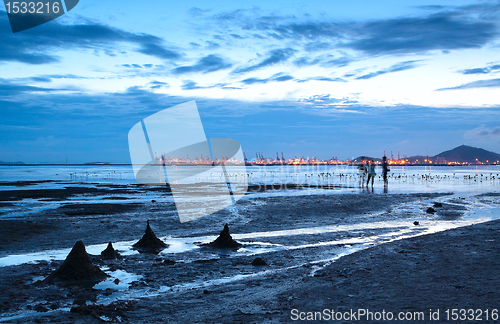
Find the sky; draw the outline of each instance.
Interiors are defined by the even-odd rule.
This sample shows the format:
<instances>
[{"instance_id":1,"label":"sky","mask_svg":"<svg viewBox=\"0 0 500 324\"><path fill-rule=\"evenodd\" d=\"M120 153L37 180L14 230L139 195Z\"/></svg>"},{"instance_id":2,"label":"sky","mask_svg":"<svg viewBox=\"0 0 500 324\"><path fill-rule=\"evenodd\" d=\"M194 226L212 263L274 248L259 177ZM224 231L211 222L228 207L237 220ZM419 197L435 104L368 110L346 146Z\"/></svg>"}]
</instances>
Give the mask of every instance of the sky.
<instances>
[{"instance_id":1,"label":"sky","mask_svg":"<svg viewBox=\"0 0 500 324\"><path fill-rule=\"evenodd\" d=\"M0 7L0 161L22 161L26 163L72 163L95 162L130 163L127 133L137 122L161 110L192 100L196 101L207 138L227 137L238 140L250 160L258 151L270 158L283 151L284 157L351 158L363 155L379 157L392 151L395 155L434 155L463 144L500 152L500 1L428 1L424 0L334 1L179 1L151 0L143 3L132 1L81 1L65 15L47 23L18 33L12 33L5 7Z\"/></svg>"}]
</instances>

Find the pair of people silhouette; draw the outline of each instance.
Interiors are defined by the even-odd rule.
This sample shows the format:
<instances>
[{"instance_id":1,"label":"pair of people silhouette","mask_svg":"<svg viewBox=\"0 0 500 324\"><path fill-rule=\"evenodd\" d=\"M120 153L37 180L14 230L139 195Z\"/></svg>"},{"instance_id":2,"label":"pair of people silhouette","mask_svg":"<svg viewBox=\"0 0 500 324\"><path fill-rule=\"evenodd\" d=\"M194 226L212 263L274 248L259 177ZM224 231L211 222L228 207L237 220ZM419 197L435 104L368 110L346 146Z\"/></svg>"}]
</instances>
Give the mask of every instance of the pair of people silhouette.
<instances>
[{"instance_id":1,"label":"pair of people silhouette","mask_svg":"<svg viewBox=\"0 0 500 324\"><path fill-rule=\"evenodd\" d=\"M358 168L360 175L360 181L363 187L367 176L366 186L369 186L371 180L371 186L373 187L376 174L375 167L375 163L370 158L367 165L361 163ZM382 174L385 188L388 184L387 174L391 170L389 170L386 156L383 156L382 163L381 168L382 166Z\"/></svg>"}]
</instances>

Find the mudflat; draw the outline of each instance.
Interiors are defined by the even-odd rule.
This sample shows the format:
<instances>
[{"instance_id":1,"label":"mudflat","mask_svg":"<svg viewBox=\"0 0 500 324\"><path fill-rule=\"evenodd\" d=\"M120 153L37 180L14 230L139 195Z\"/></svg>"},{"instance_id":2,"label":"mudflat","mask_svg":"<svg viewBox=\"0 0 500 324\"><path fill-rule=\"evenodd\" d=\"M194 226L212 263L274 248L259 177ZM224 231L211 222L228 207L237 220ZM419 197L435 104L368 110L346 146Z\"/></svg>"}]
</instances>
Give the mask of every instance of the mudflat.
<instances>
[{"instance_id":1,"label":"mudflat","mask_svg":"<svg viewBox=\"0 0 500 324\"><path fill-rule=\"evenodd\" d=\"M495 194L463 199L444 194L343 194L291 196L250 196L237 202L237 213L225 210L192 222L179 223L173 202L164 199L169 193L153 188L116 188L101 188L97 191L80 189L72 198L20 217L8 217L0 220L2 236L0 258L71 247L80 239L87 245L130 241L129 245L121 243L123 258L109 260L94 256L91 261L111 276L104 288L77 284L40 284L62 264L63 260L47 260L3 266L0 282L0 322L18 323L33 322L90 323L112 322L153 323L290 323L299 317L307 319L308 314L328 310L342 312L364 309L374 312L423 312L429 321L429 311L441 311L439 320L446 321L446 309L487 310L491 313L499 304L499 247L500 221L495 221L429 234L430 229L448 224L465 225L460 219L470 208L472 198L498 204L499 197ZM166 241L168 247L157 254L132 252L132 244L142 237L148 219L155 234ZM232 249L219 249L203 245L214 240L223 228L229 222L229 233L243 246ZM425 213L436 201L442 204L434 213ZM35 194L50 199L51 192L61 198L61 192L52 191L46 194ZM3 202L15 204L22 193L17 193L12 201L6 198ZM320 322L317 314L311 322ZM110 191L120 189L110 198Z\"/></svg>"}]
</instances>

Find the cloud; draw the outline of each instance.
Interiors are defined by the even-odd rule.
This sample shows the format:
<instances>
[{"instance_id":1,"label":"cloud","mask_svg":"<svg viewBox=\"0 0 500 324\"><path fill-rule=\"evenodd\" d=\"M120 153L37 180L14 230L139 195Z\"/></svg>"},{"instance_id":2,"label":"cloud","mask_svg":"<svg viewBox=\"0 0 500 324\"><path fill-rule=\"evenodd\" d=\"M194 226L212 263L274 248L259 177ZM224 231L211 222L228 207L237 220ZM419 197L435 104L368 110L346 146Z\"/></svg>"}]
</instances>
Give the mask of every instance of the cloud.
<instances>
[{"instance_id":1,"label":"cloud","mask_svg":"<svg viewBox=\"0 0 500 324\"><path fill-rule=\"evenodd\" d=\"M230 20L233 25L239 26L242 30L252 32L255 37L273 40L294 40L297 46L301 46L308 52L326 51L335 48L344 48L358 51L370 55L403 54L422 53L433 50L449 51L450 50L480 48L493 41L498 37L499 31L495 17L499 16L500 5L486 5L482 6L447 7L437 6L430 7L421 15L414 17L404 17L388 19L376 19L362 22L322 21L314 21L298 22L296 17L276 17L276 19L264 19L265 17L250 16L244 11L240 11L219 15L218 22Z\"/></svg>"},{"instance_id":2,"label":"cloud","mask_svg":"<svg viewBox=\"0 0 500 324\"><path fill-rule=\"evenodd\" d=\"M160 81L152 81L148 83L150 85L150 89L166 89L170 87L168 83Z\"/></svg>"},{"instance_id":3,"label":"cloud","mask_svg":"<svg viewBox=\"0 0 500 324\"><path fill-rule=\"evenodd\" d=\"M220 46L221 45L216 42L210 41L206 41L207 45L206 48L211 49L216 49L220 47Z\"/></svg>"},{"instance_id":4,"label":"cloud","mask_svg":"<svg viewBox=\"0 0 500 324\"><path fill-rule=\"evenodd\" d=\"M290 48L284 48L272 50L268 53L268 57L257 64L244 68L237 69L232 73L240 74L249 72L280 63L287 61L296 51Z\"/></svg>"},{"instance_id":5,"label":"cloud","mask_svg":"<svg viewBox=\"0 0 500 324\"><path fill-rule=\"evenodd\" d=\"M326 61L321 64L322 66L331 67L342 67L347 66L351 61L352 63L353 59L346 57L339 57L341 58L337 58Z\"/></svg>"},{"instance_id":6,"label":"cloud","mask_svg":"<svg viewBox=\"0 0 500 324\"><path fill-rule=\"evenodd\" d=\"M0 11L0 57L0 61L11 61L29 64L48 64L57 62L61 59L53 53L62 50L102 50L108 55L113 55L117 48L123 48L123 42L135 46L134 51L166 60L175 60L180 59L182 55L174 49L168 48L166 44L161 38L147 34L136 34L102 24L91 22L67 25L63 25L56 20L33 29L20 33L13 34L10 29L6 11Z\"/></svg>"},{"instance_id":7,"label":"cloud","mask_svg":"<svg viewBox=\"0 0 500 324\"><path fill-rule=\"evenodd\" d=\"M486 74L490 72L491 71L487 68L472 68L474 69L469 69L461 70L460 72L463 74Z\"/></svg>"},{"instance_id":8,"label":"cloud","mask_svg":"<svg viewBox=\"0 0 500 324\"><path fill-rule=\"evenodd\" d=\"M230 36L236 39L245 39L245 37L243 37L237 34L230 34Z\"/></svg>"},{"instance_id":9,"label":"cloud","mask_svg":"<svg viewBox=\"0 0 500 324\"><path fill-rule=\"evenodd\" d=\"M207 89L216 88L229 89L233 89L230 87L224 87L227 85L223 83L218 83L213 85L207 86L200 86L195 82L191 80L185 80L184 79L183 84L181 87L182 90L188 90Z\"/></svg>"},{"instance_id":10,"label":"cloud","mask_svg":"<svg viewBox=\"0 0 500 324\"><path fill-rule=\"evenodd\" d=\"M328 94L326 95L316 95L301 99L300 102L312 105L315 109L334 108L340 107L345 108L345 105L357 104L357 101L352 99L346 98L334 98ZM350 112L359 113L362 111L352 110L344 110L346 112ZM339 111L337 108L335 111Z\"/></svg>"},{"instance_id":11,"label":"cloud","mask_svg":"<svg viewBox=\"0 0 500 324\"><path fill-rule=\"evenodd\" d=\"M482 125L478 127L470 130L467 130L464 134L464 138L469 139L487 139L496 140L500 139L500 126L498 126L490 128L484 125Z\"/></svg>"},{"instance_id":12,"label":"cloud","mask_svg":"<svg viewBox=\"0 0 500 324\"><path fill-rule=\"evenodd\" d=\"M315 65L321 62L321 58L319 57L312 59L308 56L306 56L298 58L292 62L299 67Z\"/></svg>"},{"instance_id":13,"label":"cloud","mask_svg":"<svg viewBox=\"0 0 500 324\"><path fill-rule=\"evenodd\" d=\"M261 83L267 83L273 81L278 82L282 82L292 80L295 78L293 76L281 73L278 73L269 78L263 79L256 78L254 77L243 80L241 82L248 85L252 84Z\"/></svg>"},{"instance_id":14,"label":"cloud","mask_svg":"<svg viewBox=\"0 0 500 324\"><path fill-rule=\"evenodd\" d=\"M328 42L314 41L315 42L310 42L304 45L304 50L308 52L325 51L333 48L333 44L332 44Z\"/></svg>"},{"instance_id":15,"label":"cloud","mask_svg":"<svg viewBox=\"0 0 500 324\"><path fill-rule=\"evenodd\" d=\"M50 92L58 89L47 88L32 86L21 84L15 83L5 79L0 78L0 96L5 96L14 97L23 93L46 92ZM45 80L44 81L36 80L32 80L38 82L50 82L50 79L46 78L40 78Z\"/></svg>"},{"instance_id":16,"label":"cloud","mask_svg":"<svg viewBox=\"0 0 500 324\"><path fill-rule=\"evenodd\" d=\"M496 70L500 70L500 65L493 65L493 66L481 68L476 68L460 70L459 72L466 75L469 74L487 74L491 72Z\"/></svg>"},{"instance_id":17,"label":"cloud","mask_svg":"<svg viewBox=\"0 0 500 324\"><path fill-rule=\"evenodd\" d=\"M349 57L338 57L334 58L333 55L320 55L313 58L309 56L303 56L294 60L293 62L296 66L301 67L306 66L319 65L323 67L343 67L347 65L354 60Z\"/></svg>"},{"instance_id":18,"label":"cloud","mask_svg":"<svg viewBox=\"0 0 500 324\"><path fill-rule=\"evenodd\" d=\"M310 81L318 81L337 82L348 82L344 79L340 78L333 78L317 76L318 77L311 77L299 80L296 81L300 83Z\"/></svg>"},{"instance_id":19,"label":"cloud","mask_svg":"<svg viewBox=\"0 0 500 324\"><path fill-rule=\"evenodd\" d=\"M488 80L479 80L453 87L443 88L438 89L435 91L456 90L464 89L481 88L485 88L500 87L500 79L492 79Z\"/></svg>"},{"instance_id":20,"label":"cloud","mask_svg":"<svg viewBox=\"0 0 500 324\"><path fill-rule=\"evenodd\" d=\"M212 54L204 57L199 60L195 65L189 66L184 66L175 68L172 72L175 74L196 73L197 72L207 73L230 68L232 65L219 56Z\"/></svg>"},{"instance_id":21,"label":"cloud","mask_svg":"<svg viewBox=\"0 0 500 324\"><path fill-rule=\"evenodd\" d=\"M41 76L37 76L35 77L31 77L30 80L37 82L51 82L51 79L49 77Z\"/></svg>"},{"instance_id":22,"label":"cloud","mask_svg":"<svg viewBox=\"0 0 500 324\"><path fill-rule=\"evenodd\" d=\"M374 77L388 73L397 72L415 68L419 66L416 62L420 62L420 60L412 60L414 61L410 61L400 62L391 66L391 67L374 72L370 73L357 77L355 78L358 79L370 79Z\"/></svg>"},{"instance_id":23,"label":"cloud","mask_svg":"<svg viewBox=\"0 0 500 324\"><path fill-rule=\"evenodd\" d=\"M498 35L497 26L491 22L455 17L451 14L442 13L418 18L405 18L382 20L370 22L361 25L353 32L355 40L345 42L342 46L374 55L381 54L416 53L434 50L450 50L474 48L479 48L491 41Z\"/></svg>"},{"instance_id":24,"label":"cloud","mask_svg":"<svg viewBox=\"0 0 500 324\"><path fill-rule=\"evenodd\" d=\"M134 42L140 45L140 47L137 51L144 54L156 57L161 59L172 60L180 59L181 55L180 54L172 50L165 48L163 44L163 40L157 37L149 35L143 35L135 37Z\"/></svg>"},{"instance_id":25,"label":"cloud","mask_svg":"<svg viewBox=\"0 0 500 324\"><path fill-rule=\"evenodd\" d=\"M324 37L332 39L339 38L341 37L342 33L346 29L347 25L342 23L322 22L313 22L297 23L281 24L279 25L273 22L258 22L254 27L255 29L267 32L271 37L282 39L292 39L301 40L299 39L314 40Z\"/></svg>"}]
</instances>

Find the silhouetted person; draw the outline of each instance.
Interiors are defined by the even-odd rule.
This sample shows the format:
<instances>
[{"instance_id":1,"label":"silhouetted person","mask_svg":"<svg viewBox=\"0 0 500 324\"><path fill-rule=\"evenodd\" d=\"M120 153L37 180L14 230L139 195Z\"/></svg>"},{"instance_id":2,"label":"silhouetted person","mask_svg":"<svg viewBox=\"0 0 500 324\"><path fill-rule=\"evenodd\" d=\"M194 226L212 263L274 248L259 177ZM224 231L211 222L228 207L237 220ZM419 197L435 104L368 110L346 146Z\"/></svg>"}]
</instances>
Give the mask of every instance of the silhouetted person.
<instances>
[{"instance_id":1,"label":"silhouetted person","mask_svg":"<svg viewBox=\"0 0 500 324\"><path fill-rule=\"evenodd\" d=\"M364 187L364 185L367 173L367 169L365 164L363 163L365 162L361 162L358 166L359 175L360 179L360 186Z\"/></svg>"},{"instance_id":2,"label":"silhouetted person","mask_svg":"<svg viewBox=\"0 0 500 324\"><path fill-rule=\"evenodd\" d=\"M369 185L370 179L371 181L371 182L372 187L374 183L374 179L376 175L375 169L375 165L372 160L369 160L368 167L368 175L367 186Z\"/></svg>"},{"instance_id":3,"label":"silhouetted person","mask_svg":"<svg viewBox=\"0 0 500 324\"><path fill-rule=\"evenodd\" d=\"M383 156L382 168L382 172L384 184L384 186L387 186L388 184L387 174L390 170L388 168L387 160L386 156Z\"/></svg>"}]
</instances>

